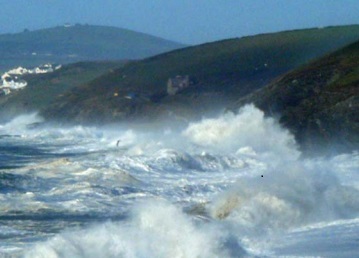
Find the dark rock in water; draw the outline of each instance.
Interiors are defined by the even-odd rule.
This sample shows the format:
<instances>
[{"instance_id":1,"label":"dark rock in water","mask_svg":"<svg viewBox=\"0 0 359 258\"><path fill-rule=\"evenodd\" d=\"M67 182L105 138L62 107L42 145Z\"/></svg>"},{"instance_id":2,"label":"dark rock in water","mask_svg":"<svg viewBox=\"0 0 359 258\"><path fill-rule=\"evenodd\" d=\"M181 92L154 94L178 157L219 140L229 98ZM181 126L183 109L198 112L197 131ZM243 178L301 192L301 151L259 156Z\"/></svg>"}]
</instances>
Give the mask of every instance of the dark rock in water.
<instances>
[{"instance_id":1,"label":"dark rock in water","mask_svg":"<svg viewBox=\"0 0 359 258\"><path fill-rule=\"evenodd\" d=\"M25 127L28 129L36 129L40 127L45 123L42 122L37 122L29 124Z\"/></svg>"},{"instance_id":2,"label":"dark rock in water","mask_svg":"<svg viewBox=\"0 0 359 258\"><path fill-rule=\"evenodd\" d=\"M21 138L21 135L17 135L3 134L4 135L0 135L0 139L13 138Z\"/></svg>"},{"instance_id":3,"label":"dark rock in water","mask_svg":"<svg viewBox=\"0 0 359 258\"><path fill-rule=\"evenodd\" d=\"M229 109L235 110L247 103L253 103L269 115L278 116L281 124L290 129L300 144L303 151L307 153L318 153L334 154L338 152L358 150L359 146L359 41L347 47L299 69L293 71L283 76L273 83L254 93L238 100L238 102Z\"/></svg>"}]
</instances>

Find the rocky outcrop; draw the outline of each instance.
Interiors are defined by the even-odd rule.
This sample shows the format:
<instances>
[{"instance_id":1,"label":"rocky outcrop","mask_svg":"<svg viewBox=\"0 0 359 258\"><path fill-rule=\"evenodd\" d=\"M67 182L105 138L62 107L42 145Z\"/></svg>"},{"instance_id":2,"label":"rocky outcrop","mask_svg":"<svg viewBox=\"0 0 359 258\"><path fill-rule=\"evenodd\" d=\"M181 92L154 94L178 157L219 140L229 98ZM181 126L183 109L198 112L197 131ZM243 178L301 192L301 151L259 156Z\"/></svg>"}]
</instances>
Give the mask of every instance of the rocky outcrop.
<instances>
[{"instance_id":1,"label":"rocky outcrop","mask_svg":"<svg viewBox=\"0 0 359 258\"><path fill-rule=\"evenodd\" d=\"M277 116L282 124L290 129L294 134L302 149L307 153L332 153L355 150L359 150L359 42L358 42L301 68L288 73L269 85L241 99L229 109L235 110L246 103L253 103L269 115Z\"/></svg>"}]
</instances>

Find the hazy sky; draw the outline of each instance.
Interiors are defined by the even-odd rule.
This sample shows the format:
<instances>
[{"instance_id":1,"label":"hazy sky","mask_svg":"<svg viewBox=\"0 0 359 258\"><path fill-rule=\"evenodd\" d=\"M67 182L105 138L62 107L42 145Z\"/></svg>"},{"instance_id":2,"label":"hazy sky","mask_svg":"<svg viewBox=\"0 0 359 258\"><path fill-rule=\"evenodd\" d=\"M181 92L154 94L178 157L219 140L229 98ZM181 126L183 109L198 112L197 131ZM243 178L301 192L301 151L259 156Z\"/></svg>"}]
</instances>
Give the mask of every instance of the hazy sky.
<instances>
[{"instance_id":1,"label":"hazy sky","mask_svg":"<svg viewBox=\"0 0 359 258\"><path fill-rule=\"evenodd\" d=\"M348 24L359 24L359 0L0 0L0 33L20 32L27 28L31 30L59 25L66 23L82 23L104 25L110 25L147 33L180 42L194 44L234 37L291 29Z\"/></svg>"}]
</instances>

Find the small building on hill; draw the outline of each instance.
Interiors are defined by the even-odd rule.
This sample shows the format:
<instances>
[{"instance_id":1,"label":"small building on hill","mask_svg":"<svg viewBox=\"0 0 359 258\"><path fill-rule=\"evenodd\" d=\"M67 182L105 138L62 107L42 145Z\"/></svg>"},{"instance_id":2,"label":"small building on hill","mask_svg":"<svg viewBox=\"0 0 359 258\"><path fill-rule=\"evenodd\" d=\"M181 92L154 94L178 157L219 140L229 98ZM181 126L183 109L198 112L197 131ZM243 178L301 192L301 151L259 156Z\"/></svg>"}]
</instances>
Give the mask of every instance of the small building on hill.
<instances>
[{"instance_id":1,"label":"small building on hill","mask_svg":"<svg viewBox=\"0 0 359 258\"><path fill-rule=\"evenodd\" d=\"M167 91L168 95L174 95L179 92L189 87L190 85L190 79L188 75L183 76L179 75L177 75L177 76L173 78L169 78L167 84Z\"/></svg>"}]
</instances>

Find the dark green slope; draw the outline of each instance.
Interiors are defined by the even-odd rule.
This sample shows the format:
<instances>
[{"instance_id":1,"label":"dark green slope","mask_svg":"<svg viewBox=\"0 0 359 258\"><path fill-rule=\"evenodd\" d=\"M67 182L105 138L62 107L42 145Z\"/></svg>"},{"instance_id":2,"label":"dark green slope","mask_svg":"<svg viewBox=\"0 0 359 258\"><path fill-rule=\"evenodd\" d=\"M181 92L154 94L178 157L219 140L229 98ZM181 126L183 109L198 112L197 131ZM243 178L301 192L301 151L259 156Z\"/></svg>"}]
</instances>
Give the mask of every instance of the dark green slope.
<instances>
[{"instance_id":1,"label":"dark green slope","mask_svg":"<svg viewBox=\"0 0 359 258\"><path fill-rule=\"evenodd\" d=\"M111 70L123 66L126 62L114 61L110 62L110 61L103 62L98 61L96 62L81 62L68 65L64 65L61 69L57 70L52 73L36 75L29 75L22 77L28 82L28 86L21 90L17 91L5 96L4 95L0 96L0 121L3 122L21 114L34 112L47 107L49 105L54 102L55 98L74 87L75 87L90 81L97 77L109 72Z\"/></svg>"},{"instance_id":2,"label":"dark green slope","mask_svg":"<svg viewBox=\"0 0 359 258\"><path fill-rule=\"evenodd\" d=\"M309 153L323 152L328 154L342 151L359 150L359 41L345 48L285 75L273 83L258 91L238 101L231 109L235 110L246 103L253 103L268 114L279 116L280 122L294 133L303 150Z\"/></svg>"},{"instance_id":3,"label":"dark green slope","mask_svg":"<svg viewBox=\"0 0 359 258\"><path fill-rule=\"evenodd\" d=\"M197 46L174 51L129 64L124 67L73 90L67 94L57 99L56 103L43 112L45 118L79 122L111 122L139 118L153 119L159 116L168 115L184 117L200 117L210 109L218 110L226 106L231 102L265 85L276 77L328 52L355 41L359 38L359 26L343 26L318 29L299 30L226 40ZM166 91L166 84L168 79L177 75L189 75L194 85L174 96L167 96ZM125 97L129 94L137 96L131 100Z\"/></svg>"},{"instance_id":4,"label":"dark green slope","mask_svg":"<svg viewBox=\"0 0 359 258\"><path fill-rule=\"evenodd\" d=\"M8 34L0 35L0 71L19 65L29 67L39 65L47 62L63 64L86 60L117 60L140 59L179 48L184 47L184 45L149 35L119 28L104 26L76 25L70 27L60 26L52 28L13 34Z\"/></svg>"}]
</instances>

